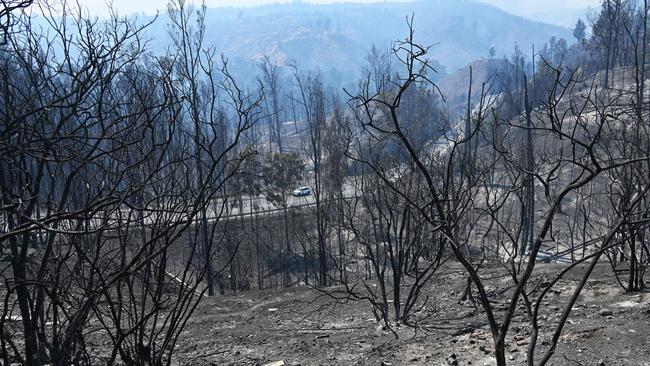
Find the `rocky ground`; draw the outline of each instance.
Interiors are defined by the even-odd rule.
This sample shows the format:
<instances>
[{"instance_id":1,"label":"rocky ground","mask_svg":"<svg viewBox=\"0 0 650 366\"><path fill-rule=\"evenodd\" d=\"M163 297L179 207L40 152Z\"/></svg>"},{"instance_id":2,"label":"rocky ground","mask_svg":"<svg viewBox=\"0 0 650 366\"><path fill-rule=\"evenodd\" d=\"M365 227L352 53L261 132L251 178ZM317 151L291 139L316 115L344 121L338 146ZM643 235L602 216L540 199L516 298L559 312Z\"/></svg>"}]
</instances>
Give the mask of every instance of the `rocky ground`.
<instances>
[{"instance_id":1,"label":"rocky ground","mask_svg":"<svg viewBox=\"0 0 650 366\"><path fill-rule=\"evenodd\" d=\"M465 273L457 266L451 265L445 268L427 290L429 298L416 327L395 327L396 338L392 332L377 324L367 303L361 302L337 303L317 290L305 288L276 291L261 291L208 299L201 304L186 328L178 348L177 364L208 365L446 365L495 365L492 349L492 339L483 313L469 302L459 302L465 283ZM597 269L574 308L560 339L557 350L549 365L650 365L650 293L625 294L605 265ZM565 279L560 281L542 303L540 322L546 329L558 319L560 310L583 270L579 267ZM515 365L525 364L530 329L526 315L522 312L515 317L508 339L508 363ZM487 288L493 293L508 293L509 281L502 271L494 267L489 274L495 273ZM537 278L543 280L560 271L563 264L539 264ZM547 333L540 338L541 348L546 349L551 335ZM495 301L497 308L504 307L499 301Z\"/></svg>"}]
</instances>

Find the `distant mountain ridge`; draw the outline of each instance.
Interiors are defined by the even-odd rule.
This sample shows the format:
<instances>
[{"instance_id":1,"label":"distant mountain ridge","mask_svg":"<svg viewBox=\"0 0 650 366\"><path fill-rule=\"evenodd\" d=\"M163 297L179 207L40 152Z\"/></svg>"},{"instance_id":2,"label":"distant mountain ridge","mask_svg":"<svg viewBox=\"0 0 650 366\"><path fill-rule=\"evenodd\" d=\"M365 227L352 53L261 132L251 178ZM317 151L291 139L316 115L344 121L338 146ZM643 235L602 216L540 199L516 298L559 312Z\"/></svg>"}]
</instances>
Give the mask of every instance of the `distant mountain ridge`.
<instances>
[{"instance_id":1,"label":"distant mountain ridge","mask_svg":"<svg viewBox=\"0 0 650 366\"><path fill-rule=\"evenodd\" d=\"M551 10L533 14L527 17L551 24L557 25L572 30L575 26L578 19L582 19L586 24L590 24L587 20L589 13L596 11L594 8L584 8L582 9L571 9Z\"/></svg>"},{"instance_id":2,"label":"distant mountain ridge","mask_svg":"<svg viewBox=\"0 0 650 366\"><path fill-rule=\"evenodd\" d=\"M223 8L207 10L207 42L229 58L236 74L249 76L257 73L257 65L266 54L281 64L296 63L303 71L318 71L333 83L349 83L358 78L367 53L371 46L389 47L394 40L406 37L406 17L414 15L415 40L419 43L432 46L430 57L439 60L450 73L475 60L488 56L490 47L494 47L497 57L511 54L516 43L525 50L534 44L539 47L553 36L571 40L571 33L565 28L536 22L507 13L494 6L473 0L430 0L424 1L362 4L346 3L320 5L301 3L276 4L249 8ZM154 50L162 50L169 45L166 25L169 20L162 14L149 30Z\"/></svg>"}]
</instances>

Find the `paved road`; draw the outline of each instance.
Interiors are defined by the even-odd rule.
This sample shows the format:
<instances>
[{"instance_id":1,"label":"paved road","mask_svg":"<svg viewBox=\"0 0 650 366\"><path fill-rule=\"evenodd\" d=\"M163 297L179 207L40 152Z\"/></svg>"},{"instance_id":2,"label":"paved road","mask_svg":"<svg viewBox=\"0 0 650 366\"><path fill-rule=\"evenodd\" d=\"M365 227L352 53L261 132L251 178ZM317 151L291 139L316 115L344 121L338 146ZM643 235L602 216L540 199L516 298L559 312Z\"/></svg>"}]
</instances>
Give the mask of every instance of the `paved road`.
<instances>
[{"instance_id":1,"label":"paved road","mask_svg":"<svg viewBox=\"0 0 650 366\"><path fill-rule=\"evenodd\" d=\"M274 205L264 197L260 196L256 197L251 200L250 197L243 197L241 208L237 202L230 202L231 207L227 213L225 210L221 214L221 218L230 217L234 217L250 215L251 211L251 203L253 207L253 212L257 212L260 214L271 214L279 212L282 208ZM316 205L316 200L313 194L308 196L298 197L288 194L287 199L288 207L307 207ZM352 198L356 196L356 190L354 181L344 183L343 190L343 194L344 198ZM214 205L208 209L208 219L213 220L219 216L217 211L222 209L223 200L216 200Z\"/></svg>"}]
</instances>

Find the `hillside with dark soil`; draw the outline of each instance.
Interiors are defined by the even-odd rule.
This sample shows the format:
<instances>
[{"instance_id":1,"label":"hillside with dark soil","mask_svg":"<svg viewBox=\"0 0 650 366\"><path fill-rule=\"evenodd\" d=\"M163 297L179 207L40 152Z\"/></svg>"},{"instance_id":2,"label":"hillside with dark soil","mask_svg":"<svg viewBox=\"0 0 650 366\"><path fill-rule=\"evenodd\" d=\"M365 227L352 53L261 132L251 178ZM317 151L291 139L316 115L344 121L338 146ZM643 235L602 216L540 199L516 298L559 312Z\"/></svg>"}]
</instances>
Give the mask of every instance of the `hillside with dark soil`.
<instances>
[{"instance_id":1,"label":"hillside with dark soil","mask_svg":"<svg viewBox=\"0 0 650 366\"><path fill-rule=\"evenodd\" d=\"M265 365L280 361L287 365L494 365L491 335L482 311L469 301L460 301L466 283L462 268L452 264L446 267L427 289L428 300L413 326L394 326L395 335L374 320L367 303L336 301L323 292L306 288L254 292L204 300L190 321L178 347L178 364L209 365ZM643 336L650 325L650 293L624 294L611 275L608 267L600 266L583 291L560 338L555 355L551 358L550 365L647 365L650 349L650 338ZM578 267L557 284L542 302L540 321L542 329L556 322L571 290L581 275L582 268ZM530 339L530 327L525 313L521 311L515 318L507 348L509 364L526 365L526 354ZM498 267L484 269L495 274L489 285L492 294L509 292L509 279ZM564 268L559 264L540 264L538 281L552 276ZM544 333L538 343L546 351L551 334Z\"/></svg>"}]
</instances>

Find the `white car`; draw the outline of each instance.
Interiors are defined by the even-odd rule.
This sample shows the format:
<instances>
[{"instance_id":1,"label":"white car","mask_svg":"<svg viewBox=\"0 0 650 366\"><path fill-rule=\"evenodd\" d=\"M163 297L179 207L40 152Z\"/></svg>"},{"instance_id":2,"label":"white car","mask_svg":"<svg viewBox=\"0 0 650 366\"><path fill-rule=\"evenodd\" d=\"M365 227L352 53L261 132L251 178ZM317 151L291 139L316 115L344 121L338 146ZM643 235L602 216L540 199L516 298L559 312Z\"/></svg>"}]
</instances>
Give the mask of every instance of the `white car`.
<instances>
[{"instance_id":1,"label":"white car","mask_svg":"<svg viewBox=\"0 0 650 366\"><path fill-rule=\"evenodd\" d=\"M294 196L299 197L308 196L312 194L312 191L310 187L303 186L305 187L300 187L294 190L292 193Z\"/></svg>"}]
</instances>

